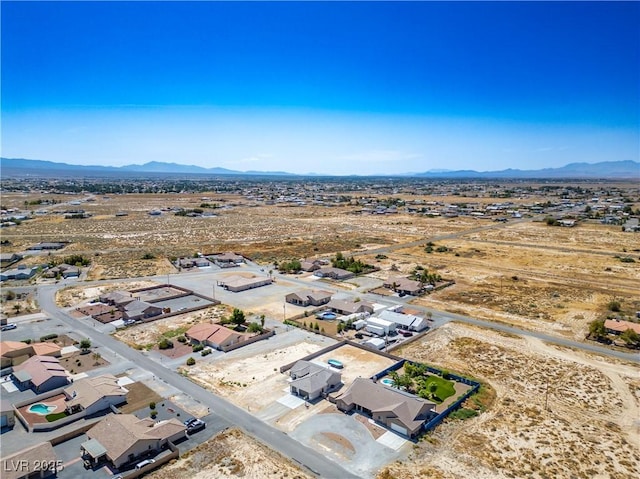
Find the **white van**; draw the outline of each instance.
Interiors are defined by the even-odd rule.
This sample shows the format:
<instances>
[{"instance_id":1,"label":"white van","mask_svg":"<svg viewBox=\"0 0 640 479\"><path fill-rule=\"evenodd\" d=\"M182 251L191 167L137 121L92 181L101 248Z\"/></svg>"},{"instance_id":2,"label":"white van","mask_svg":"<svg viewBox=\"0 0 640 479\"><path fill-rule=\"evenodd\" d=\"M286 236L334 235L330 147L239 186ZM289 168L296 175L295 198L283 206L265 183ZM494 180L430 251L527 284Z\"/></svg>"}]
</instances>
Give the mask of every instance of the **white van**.
<instances>
[{"instance_id":1,"label":"white van","mask_svg":"<svg viewBox=\"0 0 640 479\"><path fill-rule=\"evenodd\" d=\"M146 460L139 462L141 463L136 464L135 468L138 470L150 464L156 463L154 459L148 459Z\"/></svg>"}]
</instances>

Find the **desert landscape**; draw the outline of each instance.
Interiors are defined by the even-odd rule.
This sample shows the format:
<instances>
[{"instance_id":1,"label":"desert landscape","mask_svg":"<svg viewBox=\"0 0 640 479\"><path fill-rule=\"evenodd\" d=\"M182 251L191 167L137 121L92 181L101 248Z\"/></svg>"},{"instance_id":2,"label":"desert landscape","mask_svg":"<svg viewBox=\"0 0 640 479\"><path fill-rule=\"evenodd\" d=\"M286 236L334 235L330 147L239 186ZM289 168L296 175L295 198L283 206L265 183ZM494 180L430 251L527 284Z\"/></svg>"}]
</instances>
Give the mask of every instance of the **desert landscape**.
<instances>
[{"instance_id":1,"label":"desert landscape","mask_svg":"<svg viewBox=\"0 0 640 479\"><path fill-rule=\"evenodd\" d=\"M19 252L40 241L69 241L61 251L25 255L23 262L31 266L77 254L90 259L79 284L64 286L57 294L57 306L73 310L107 292L162 284L169 275L190 275L176 267L175 259L232 250L270 275L276 272L278 262L309 258L329 258L341 251L377 268L365 278L336 283L308 276L278 276L278 286L285 288L329 286L349 294L366 294L361 284L378 284L392 276L409 276L418 268L437 273L451 285L406 301L407 308L467 316L584 343L593 321L614 318L633 321L640 308L640 260L637 235L585 215L575 227L549 225L548 213L526 213L530 205L550 201L541 192L511 199L509 208L525 213L506 222L466 215L415 214L406 208L384 215L363 214L359 195L348 189L342 194L351 199L329 206L268 205L240 192L222 194L210 191L177 195L109 195L82 204L91 217L80 220L64 220L56 213L61 204L3 234L10 243L4 249ZM482 391L464 405L480 414L463 420L450 418L416 442L408 452L376 473L378 478L551 478L631 478L640 474L640 386L636 364L545 343L538 339L448 322L410 344L394 350L393 354L473 377L484 383ZM324 403L270 418L272 405L287 392L287 380L278 367L325 347L310 332L307 337L262 350L257 357L240 349L214 361L198 360L193 366L180 365L179 372L198 384L289 433L313 415L336 411ZM309 477L291 462L233 429L210 439L174 463L155 473L153 477ZM231 314L232 304L216 306L114 331L113 336L133 348L152 350L161 338L178 336L195 323L217 321ZM475 189L467 195L397 195L397 202L421 205L473 205L476 210L496 204L496 198L479 196ZM263 312L270 321L282 321L282 301L270 295L249 303L254 316ZM210 217L187 217L174 214L174 210L199 208L203 197L219 206ZM35 298L27 296L3 301L2 310L10 316L19 300L21 310L38 311ZM384 362L345 372L349 378L382 370L390 364ZM14 206L43 194L6 194L2 202ZM615 185L636 199L631 208L638 207L637 188L631 185ZM219 278L252 274L233 271L219 273ZM56 280L34 278L33 284L56 284ZM347 354L337 359L356 364L356 356ZM335 325L326 323L327 334L334 335ZM148 215L153 208L163 210L160 216ZM627 351L621 345L610 345L611 350ZM285 314L302 313L292 306ZM56 195L58 201L75 198ZM570 217L580 216L574 207Z\"/></svg>"}]
</instances>

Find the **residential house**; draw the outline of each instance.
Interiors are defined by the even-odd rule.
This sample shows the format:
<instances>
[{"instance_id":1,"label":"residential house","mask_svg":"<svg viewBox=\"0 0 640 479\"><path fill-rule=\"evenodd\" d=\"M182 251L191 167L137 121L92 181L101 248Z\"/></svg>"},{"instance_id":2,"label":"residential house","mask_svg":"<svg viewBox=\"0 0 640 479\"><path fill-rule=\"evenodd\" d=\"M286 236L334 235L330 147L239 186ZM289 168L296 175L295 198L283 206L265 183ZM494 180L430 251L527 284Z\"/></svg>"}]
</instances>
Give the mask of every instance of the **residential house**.
<instances>
[{"instance_id":1,"label":"residential house","mask_svg":"<svg viewBox=\"0 0 640 479\"><path fill-rule=\"evenodd\" d=\"M331 301L327 303L327 307L338 314L347 315L359 313L365 313L372 314L374 310L373 304L369 303L365 301L353 301L332 299Z\"/></svg>"},{"instance_id":2,"label":"residential house","mask_svg":"<svg viewBox=\"0 0 640 479\"><path fill-rule=\"evenodd\" d=\"M620 334L628 329L632 329L638 334L640 335L640 323L636 323L628 321L612 319L608 319L604 321L604 326L608 333L615 334Z\"/></svg>"},{"instance_id":3,"label":"residential house","mask_svg":"<svg viewBox=\"0 0 640 479\"><path fill-rule=\"evenodd\" d=\"M317 270L321 268L323 264L324 263L320 260L315 259L315 260L308 259L300 260L302 272L303 271L308 272L312 272Z\"/></svg>"},{"instance_id":4,"label":"residential house","mask_svg":"<svg viewBox=\"0 0 640 479\"><path fill-rule=\"evenodd\" d=\"M123 311L125 320L140 320L160 315L163 313L163 308L144 301L138 300L130 302L124 306Z\"/></svg>"},{"instance_id":5,"label":"residential house","mask_svg":"<svg viewBox=\"0 0 640 479\"><path fill-rule=\"evenodd\" d=\"M422 282L409 279L410 278L396 277L387 279L383 285L383 286L396 292L405 295L409 295L418 296L423 292L424 286Z\"/></svg>"},{"instance_id":6,"label":"residential house","mask_svg":"<svg viewBox=\"0 0 640 479\"><path fill-rule=\"evenodd\" d=\"M43 275L44 277L53 278L57 277L59 275L66 279L72 277L80 277L80 270L78 267L66 264L61 264L47 270Z\"/></svg>"},{"instance_id":7,"label":"residential house","mask_svg":"<svg viewBox=\"0 0 640 479\"><path fill-rule=\"evenodd\" d=\"M88 416L126 402L128 390L118 385L118 378L111 374L106 374L91 378L84 378L76 381L64 390L65 397L66 410L69 415L81 411L85 411L85 415Z\"/></svg>"},{"instance_id":8,"label":"residential house","mask_svg":"<svg viewBox=\"0 0 640 479\"><path fill-rule=\"evenodd\" d=\"M218 283L225 289L234 292L239 292L271 284L274 281L269 277L253 277L249 278L238 276L233 276Z\"/></svg>"},{"instance_id":9,"label":"residential house","mask_svg":"<svg viewBox=\"0 0 640 479\"><path fill-rule=\"evenodd\" d=\"M335 399L337 407L344 412L355 411L361 412L394 431L409 437L414 437L419 435L425 423L436 415L434 403L395 388L388 387L365 378L356 378L346 391Z\"/></svg>"},{"instance_id":10,"label":"residential house","mask_svg":"<svg viewBox=\"0 0 640 479\"><path fill-rule=\"evenodd\" d=\"M14 366L12 376L17 383L23 387L29 387L37 394L43 393L61 387L66 386L69 382L69 376L64 367L60 363L60 359L48 356L33 356L18 366Z\"/></svg>"},{"instance_id":11,"label":"residential house","mask_svg":"<svg viewBox=\"0 0 640 479\"><path fill-rule=\"evenodd\" d=\"M27 344L23 342L11 341L1 341L0 345L1 369L18 365L35 355L57 357L61 357L61 347L53 343L46 342L42 342Z\"/></svg>"},{"instance_id":12,"label":"residential house","mask_svg":"<svg viewBox=\"0 0 640 479\"><path fill-rule=\"evenodd\" d=\"M236 254L232 252L226 252L214 255L213 254L213 259L216 265L222 268L233 267L237 266L245 262L244 257Z\"/></svg>"},{"instance_id":13,"label":"residential house","mask_svg":"<svg viewBox=\"0 0 640 479\"><path fill-rule=\"evenodd\" d=\"M194 258L182 258L177 261L177 265L179 268L188 269L195 267L202 268L211 266L211 262L205 258L199 257Z\"/></svg>"},{"instance_id":14,"label":"residential house","mask_svg":"<svg viewBox=\"0 0 640 479\"><path fill-rule=\"evenodd\" d=\"M349 271L343 269L331 267L324 267L319 269L315 270L313 274L321 278L329 278L335 280L344 280L349 279L355 277L355 274Z\"/></svg>"},{"instance_id":15,"label":"residential house","mask_svg":"<svg viewBox=\"0 0 640 479\"><path fill-rule=\"evenodd\" d=\"M63 248L68 244L64 242L41 242L26 249L31 250L58 250Z\"/></svg>"},{"instance_id":16,"label":"residential house","mask_svg":"<svg viewBox=\"0 0 640 479\"><path fill-rule=\"evenodd\" d=\"M47 441L26 448L2 458L1 461L2 479L27 479L46 478L56 474L58 465L61 464L58 460L51 443Z\"/></svg>"},{"instance_id":17,"label":"residential house","mask_svg":"<svg viewBox=\"0 0 640 479\"><path fill-rule=\"evenodd\" d=\"M384 320L391 321L403 329L418 332L426 330L429 325L427 319L413 315L400 313L388 310L384 310L377 316Z\"/></svg>"},{"instance_id":18,"label":"residential house","mask_svg":"<svg viewBox=\"0 0 640 479\"><path fill-rule=\"evenodd\" d=\"M89 440L81 444L81 450L86 457L96 463L101 459L106 459L116 468L135 461L150 454L159 452L169 443L185 437L186 426L174 418L157 422L150 418L139 419L134 414L110 414L86 432Z\"/></svg>"},{"instance_id":19,"label":"residential house","mask_svg":"<svg viewBox=\"0 0 640 479\"><path fill-rule=\"evenodd\" d=\"M114 291L116 292L107 293L99 296L100 302L108 304L117 307L122 307L131 302L136 300L130 292L126 291Z\"/></svg>"},{"instance_id":20,"label":"residential house","mask_svg":"<svg viewBox=\"0 0 640 479\"><path fill-rule=\"evenodd\" d=\"M286 295L285 298L286 302L296 305L305 307L310 305L315 306L320 306L328 303L331 299L332 293L320 290L302 290L297 292Z\"/></svg>"},{"instance_id":21,"label":"residential house","mask_svg":"<svg viewBox=\"0 0 640 479\"><path fill-rule=\"evenodd\" d=\"M24 280L29 279L35 275L38 270L38 267L28 267L25 265L20 265L16 268L7 270L1 273L0 274L0 281L15 280Z\"/></svg>"},{"instance_id":22,"label":"residential house","mask_svg":"<svg viewBox=\"0 0 640 479\"><path fill-rule=\"evenodd\" d=\"M290 383L290 389L291 393L299 396L310 402L322 395L330 392L336 388L341 384L341 373L331 368L320 365L307 361L299 360L290 370L290 376L292 380Z\"/></svg>"},{"instance_id":23,"label":"residential house","mask_svg":"<svg viewBox=\"0 0 640 479\"><path fill-rule=\"evenodd\" d=\"M201 323L190 328L185 334L192 344L202 344L220 350L226 347L242 342L244 338L243 335L221 325L210 323Z\"/></svg>"},{"instance_id":24,"label":"residential house","mask_svg":"<svg viewBox=\"0 0 640 479\"><path fill-rule=\"evenodd\" d=\"M7 266L16 262L22 259L22 255L15 253L0 253L0 265L3 266Z\"/></svg>"}]
</instances>

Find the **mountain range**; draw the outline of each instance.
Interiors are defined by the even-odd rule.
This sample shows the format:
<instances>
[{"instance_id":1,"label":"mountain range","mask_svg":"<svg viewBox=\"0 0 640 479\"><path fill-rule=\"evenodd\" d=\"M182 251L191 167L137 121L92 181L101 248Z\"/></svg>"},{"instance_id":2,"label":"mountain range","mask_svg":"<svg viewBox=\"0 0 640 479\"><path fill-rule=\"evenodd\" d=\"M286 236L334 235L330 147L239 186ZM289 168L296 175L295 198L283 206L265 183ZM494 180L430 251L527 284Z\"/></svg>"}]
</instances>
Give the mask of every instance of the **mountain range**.
<instances>
[{"instance_id":1,"label":"mountain range","mask_svg":"<svg viewBox=\"0 0 640 479\"><path fill-rule=\"evenodd\" d=\"M197 166L152 161L141 165L130 165L118 167L106 166L75 165L41 160L0 158L0 170L3 176L101 176L124 176L157 175L162 176L173 175L190 176L194 175L223 176L280 176L285 177L330 176L313 174L299 175L281 171L237 171L218 167L208 168ZM640 179L640 162L627 160L625 161L611 161L595 163L573 163L557 168L549 168L534 170L509 169L497 171L457 170L453 171L439 170L432 170L420 173L408 173L376 176L387 176L446 179L564 179Z\"/></svg>"}]
</instances>

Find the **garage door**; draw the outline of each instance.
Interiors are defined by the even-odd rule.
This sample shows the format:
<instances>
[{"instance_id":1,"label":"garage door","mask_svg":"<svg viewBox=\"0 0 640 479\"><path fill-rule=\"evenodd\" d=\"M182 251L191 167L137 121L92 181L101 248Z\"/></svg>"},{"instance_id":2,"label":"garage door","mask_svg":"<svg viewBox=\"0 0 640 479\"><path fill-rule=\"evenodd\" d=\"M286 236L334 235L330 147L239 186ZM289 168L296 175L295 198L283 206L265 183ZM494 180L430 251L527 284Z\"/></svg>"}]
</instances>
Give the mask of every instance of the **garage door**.
<instances>
[{"instance_id":1,"label":"garage door","mask_svg":"<svg viewBox=\"0 0 640 479\"><path fill-rule=\"evenodd\" d=\"M6 415L2 415L0 419L0 427L4 427L7 426L7 417Z\"/></svg>"},{"instance_id":2,"label":"garage door","mask_svg":"<svg viewBox=\"0 0 640 479\"><path fill-rule=\"evenodd\" d=\"M390 423L390 426L393 431L397 432L406 436L408 435L407 433L407 429L396 424L392 423Z\"/></svg>"}]
</instances>

